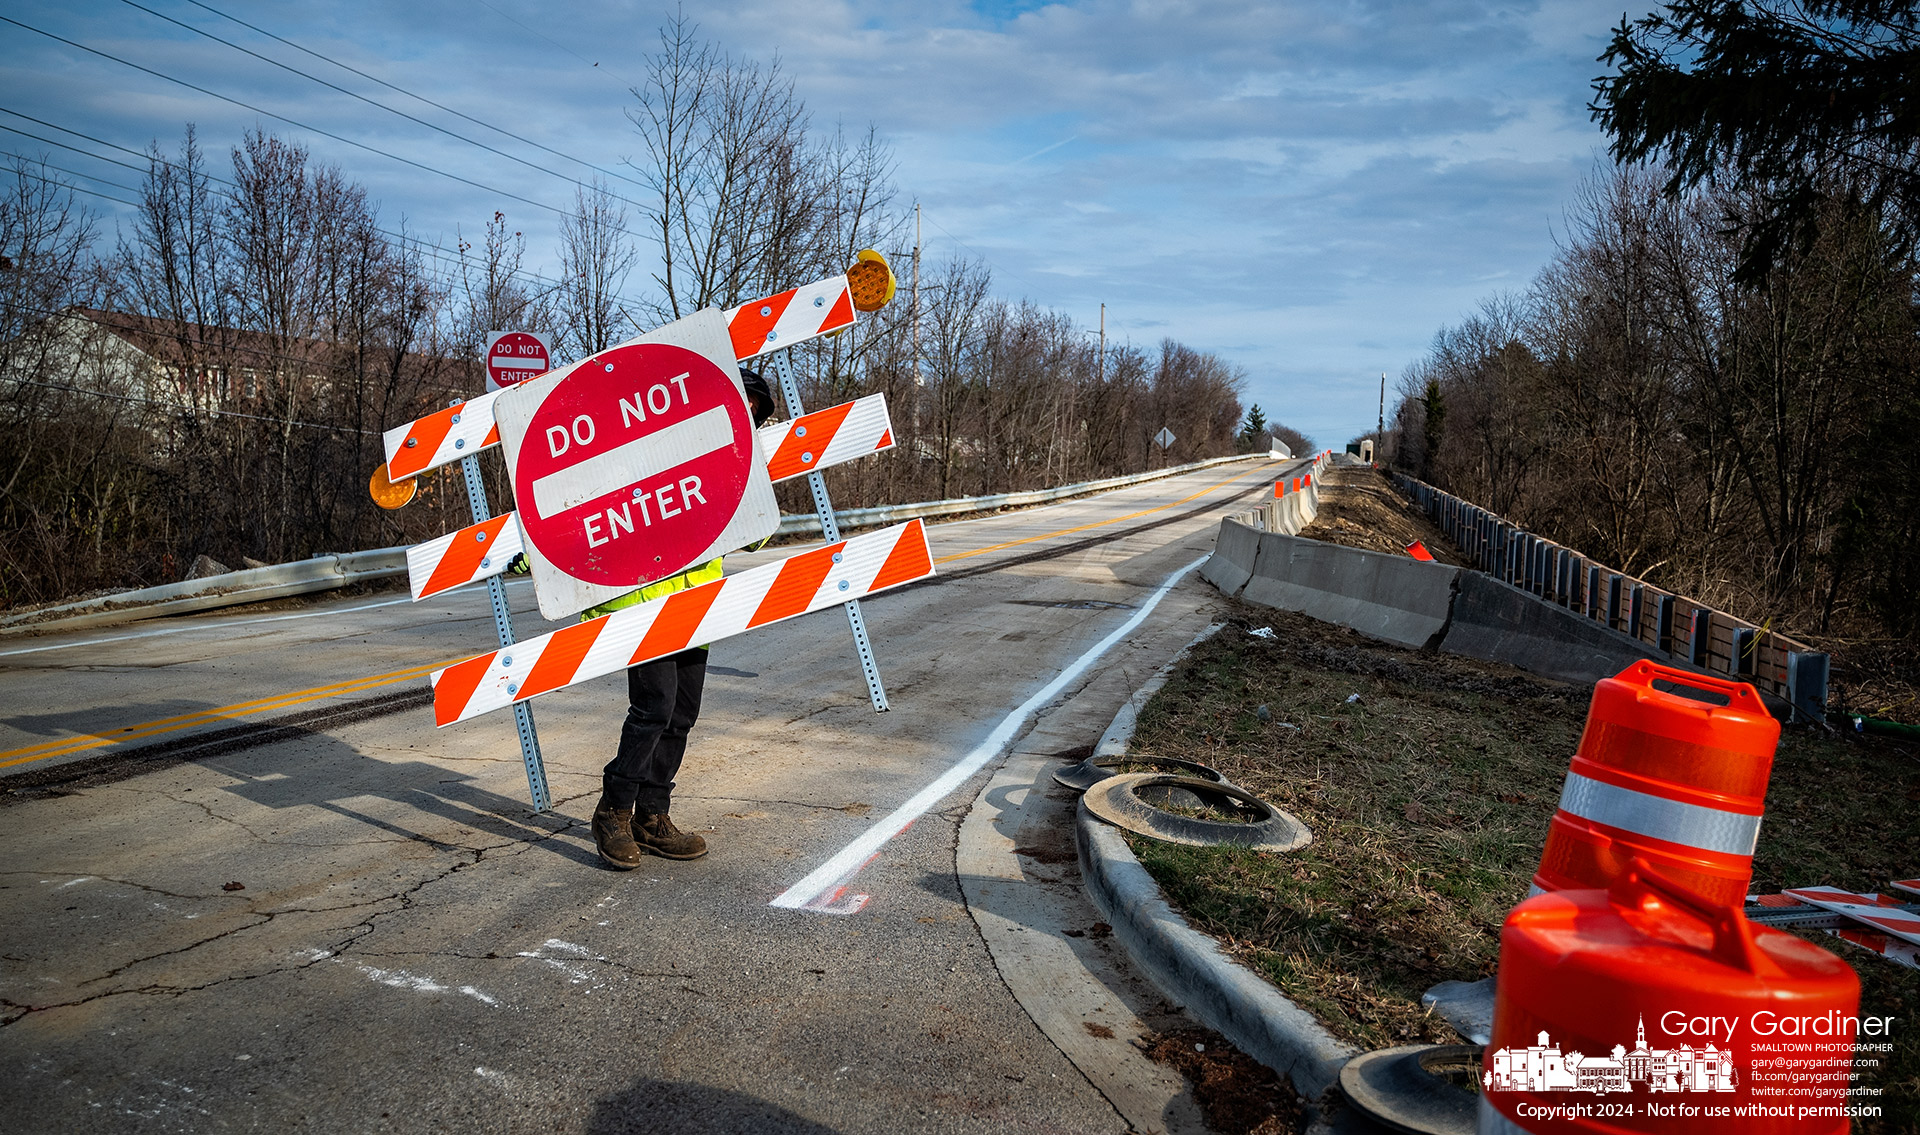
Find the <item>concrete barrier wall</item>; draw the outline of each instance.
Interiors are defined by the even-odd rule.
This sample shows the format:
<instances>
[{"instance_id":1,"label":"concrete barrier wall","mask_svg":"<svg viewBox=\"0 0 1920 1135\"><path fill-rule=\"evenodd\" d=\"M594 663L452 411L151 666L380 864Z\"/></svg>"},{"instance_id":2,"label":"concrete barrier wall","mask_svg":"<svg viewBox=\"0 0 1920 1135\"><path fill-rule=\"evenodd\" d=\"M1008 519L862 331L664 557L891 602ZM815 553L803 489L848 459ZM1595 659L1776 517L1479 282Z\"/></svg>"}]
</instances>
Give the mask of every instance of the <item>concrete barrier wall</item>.
<instances>
[{"instance_id":1,"label":"concrete barrier wall","mask_svg":"<svg viewBox=\"0 0 1920 1135\"><path fill-rule=\"evenodd\" d=\"M1214 553L1200 573L1223 592L1258 605L1307 614L1398 645L1506 663L1554 679L1590 685L1644 657L1677 668L1708 672L1575 612L1568 611L1476 571L1254 529L1230 517L1223 520Z\"/></svg>"},{"instance_id":2,"label":"concrete barrier wall","mask_svg":"<svg viewBox=\"0 0 1920 1135\"><path fill-rule=\"evenodd\" d=\"M1239 596L1246 601L1283 610L1296 611L1353 628L1378 639L1413 648L1432 648L1445 630L1460 569L1346 547L1279 533L1258 533L1255 558Z\"/></svg>"},{"instance_id":3,"label":"concrete barrier wall","mask_svg":"<svg viewBox=\"0 0 1920 1135\"><path fill-rule=\"evenodd\" d=\"M1507 663L1538 674L1587 685L1613 675L1642 658L1685 669L1698 669L1584 616L1544 602L1512 586L1475 571L1463 570L1450 625L1440 648L1448 652L1484 660Z\"/></svg>"}]
</instances>

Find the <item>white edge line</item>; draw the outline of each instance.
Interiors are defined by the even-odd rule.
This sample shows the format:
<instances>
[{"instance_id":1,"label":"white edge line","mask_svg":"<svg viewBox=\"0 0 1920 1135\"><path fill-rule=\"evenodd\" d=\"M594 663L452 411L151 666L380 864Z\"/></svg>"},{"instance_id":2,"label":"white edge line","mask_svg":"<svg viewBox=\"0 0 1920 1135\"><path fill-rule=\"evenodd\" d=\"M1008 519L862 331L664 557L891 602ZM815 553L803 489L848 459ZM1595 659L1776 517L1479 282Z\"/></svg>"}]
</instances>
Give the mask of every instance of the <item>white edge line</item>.
<instances>
[{"instance_id":1,"label":"white edge line","mask_svg":"<svg viewBox=\"0 0 1920 1135\"><path fill-rule=\"evenodd\" d=\"M835 886L841 885L894 836L960 786L1011 742L1020 726L1093 663L1136 628L1181 579L1207 562L1204 556L1176 569L1129 620L1097 642L1050 682L1007 715L984 740L948 770L820 866L772 900L769 906L795 910L807 905Z\"/></svg>"}]
</instances>

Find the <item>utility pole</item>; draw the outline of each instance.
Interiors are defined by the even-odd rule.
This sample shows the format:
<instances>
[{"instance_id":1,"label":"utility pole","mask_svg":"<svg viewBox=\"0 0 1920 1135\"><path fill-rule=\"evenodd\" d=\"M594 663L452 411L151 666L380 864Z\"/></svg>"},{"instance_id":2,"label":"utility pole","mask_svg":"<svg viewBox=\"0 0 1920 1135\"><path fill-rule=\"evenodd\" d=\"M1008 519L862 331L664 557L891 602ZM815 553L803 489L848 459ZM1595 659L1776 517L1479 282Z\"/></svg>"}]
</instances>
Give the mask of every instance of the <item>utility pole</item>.
<instances>
[{"instance_id":1,"label":"utility pole","mask_svg":"<svg viewBox=\"0 0 1920 1135\"><path fill-rule=\"evenodd\" d=\"M1381 375L1379 414L1375 440L1375 455L1376 461L1381 459L1384 442L1384 392L1387 375L1385 371Z\"/></svg>"},{"instance_id":2,"label":"utility pole","mask_svg":"<svg viewBox=\"0 0 1920 1135\"><path fill-rule=\"evenodd\" d=\"M1100 350L1098 366L1098 376L1100 383L1104 385L1104 366L1106 350L1106 330L1105 323L1106 305L1103 301L1100 306Z\"/></svg>"},{"instance_id":3,"label":"utility pole","mask_svg":"<svg viewBox=\"0 0 1920 1135\"><path fill-rule=\"evenodd\" d=\"M921 246L921 205L915 202L916 234L912 260L912 277L910 301L910 319L912 335L912 371L916 386L924 386L920 365L921 352L918 301L920 286Z\"/></svg>"}]
</instances>

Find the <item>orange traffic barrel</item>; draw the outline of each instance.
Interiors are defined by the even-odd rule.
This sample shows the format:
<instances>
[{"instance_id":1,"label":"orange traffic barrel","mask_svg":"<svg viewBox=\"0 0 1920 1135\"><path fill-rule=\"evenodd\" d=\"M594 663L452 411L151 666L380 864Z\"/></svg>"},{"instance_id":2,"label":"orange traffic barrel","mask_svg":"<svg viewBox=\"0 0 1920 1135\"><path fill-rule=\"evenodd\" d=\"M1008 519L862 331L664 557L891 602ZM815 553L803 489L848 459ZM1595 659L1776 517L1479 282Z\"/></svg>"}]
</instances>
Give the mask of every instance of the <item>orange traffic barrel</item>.
<instances>
[{"instance_id":1,"label":"orange traffic barrel","mask_svg":"<svg viewBox=\"0 0 1920 1135\"><path fill-rule=\"evenodd\" d=\"M1608 885L1636 854L1714 902L1742 903L1751 878L1751 862L1780 728L1752 686L1642 661L1596 684L1585 728L1567 776L1534 882L1535 892Z\"/></svg>"},{"instance_id":2,"label":"orange traffic barrel","mask_svg":"<svg viewBox=\"0 0 1920 1135\"><path fill-rule=\"evenodd\" d=\"M1859 1015L1859 979L1845 962L1804 939L1746 921L1739 906L1712 902L1636 859L1609 889L1567 890L1536 896L1515 907L1503 924L1490 1044L1484 1053L1479 1135L1668 1132L1762 1135L1841 1135L1856 1104L1846 1095L1855 1043L1885 1039L1893 1018Z\"/></svg>"}]
</instances>

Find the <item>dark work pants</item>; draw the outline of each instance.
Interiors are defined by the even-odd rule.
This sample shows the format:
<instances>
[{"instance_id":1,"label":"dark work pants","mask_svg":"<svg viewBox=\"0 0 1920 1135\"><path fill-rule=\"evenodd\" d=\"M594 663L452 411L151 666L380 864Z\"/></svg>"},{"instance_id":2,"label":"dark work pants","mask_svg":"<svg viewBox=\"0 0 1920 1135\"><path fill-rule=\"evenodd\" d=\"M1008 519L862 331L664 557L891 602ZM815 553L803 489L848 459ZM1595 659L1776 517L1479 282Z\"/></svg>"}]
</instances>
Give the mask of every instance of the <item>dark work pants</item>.
<instances>
[{"instance_id":1,"label":"dark work pants","mask_svg":"<svg viewBox=\"0 0 1920 1135\"><path fill-rule=\"evenodd\" d=\"M681 765L689 732L699 714L708 654L707 649L692 649L628 669L629 709L625 717L616 756L603 770L603 789L607 800L617 811L632 807L643 814L668 812L675 777Z\"/></svg>"}]
</instances>

